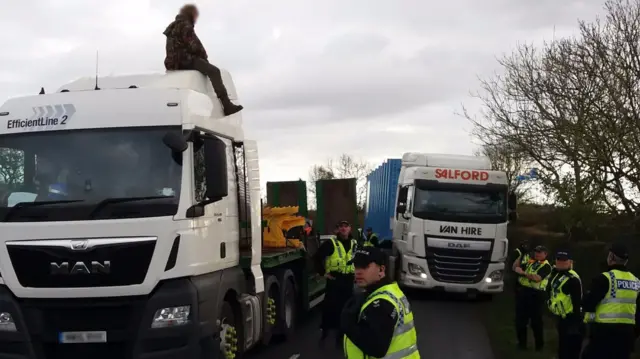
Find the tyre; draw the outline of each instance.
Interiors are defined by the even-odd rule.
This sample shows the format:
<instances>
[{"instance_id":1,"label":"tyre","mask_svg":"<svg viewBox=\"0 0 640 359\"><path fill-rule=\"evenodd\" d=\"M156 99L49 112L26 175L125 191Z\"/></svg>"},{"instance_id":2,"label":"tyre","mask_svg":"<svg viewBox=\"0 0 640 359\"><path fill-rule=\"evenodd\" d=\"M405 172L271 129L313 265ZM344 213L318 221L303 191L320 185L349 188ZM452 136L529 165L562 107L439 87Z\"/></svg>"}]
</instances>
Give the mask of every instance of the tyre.
<instances>
[{"instance_id":1,"label":"tyre","mask_svg":"<svg viewBox=\"0 0 640 359\"><path fill-rule=\"evenodd\" d=\"M221 331L220 335L221 341L221 348L225 359L240 359L242 355L242 347L243 343L242 332L242 322L240 317L236 315L230 302L225 300L222 307L220 318Z\"/></svg>"},{"instance_id":2,"label":"tyre","mask_svg":"<svg viewBox=\"0 0 640 359\"><path fill-rule=\"evenodd\" d=\"M263 304L263 328L262 343L267 346L271 341L277 330L276 323L277 325L277 314L278 310L277 305L280 300L280 286L276 277L272 275L267 277L265 284L265 288Z\"/></svg>"},{"instance_id":3,"label":"tyre","mask_svg":"<svg viewBox=\"0 0 640 359\"><path fill-rule=\"evenodd\" d=\"M290 275L285 274L281 291L281 308L279 318L279 333L283 340L289 339L294 333L297 320L298 308L298 297L296 292L295 279L292 272L288 271Z\"/></svg>"}]
</instances>

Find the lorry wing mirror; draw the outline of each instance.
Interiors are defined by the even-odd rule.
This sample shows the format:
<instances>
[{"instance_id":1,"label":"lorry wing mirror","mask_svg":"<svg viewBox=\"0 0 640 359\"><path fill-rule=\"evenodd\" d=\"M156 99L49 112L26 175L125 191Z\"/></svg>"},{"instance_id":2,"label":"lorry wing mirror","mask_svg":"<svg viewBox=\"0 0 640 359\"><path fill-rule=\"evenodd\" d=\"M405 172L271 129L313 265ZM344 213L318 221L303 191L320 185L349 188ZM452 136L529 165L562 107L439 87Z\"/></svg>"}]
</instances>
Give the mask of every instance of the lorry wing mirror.
<instances>
[{"instance_id":1,"label":"lorry wing mirror","mask_svg":"<svg viewBox=\"0 0 640 359\"><path fill-rule=\"evenodd\" d=\"M518 217L518 215L516 211L509 211L508 218L509 222L514 223L517 221Z\"/></svg>"},{"instance_id":2,"label":"lorry wing mirror","mask_svg":"<svg viewBox=\"0 0 640 359\"><path fill-rule=\"evenodd\" d=\"M227 167L226 144L220 139L214 136L208 136L203 138L204 146L206 190L205 194L211 203L215 202L220 200L228 195L228 178Z\"/></svg>"},{"instance_id":3,"label":"lorry wing mirror","mask_svg":"<svg viewBox=\"0 0 640 359\"><path fill-rule=\"evenodd\" d=\"M186 139L179 133L174 131L170 131L165 134L162 140L165 145L170 148L173 152L178 153L182 153L188 148L188 144Z\"/></svg>"},{"instance_id":4,"label":"lorry wing mirror","mask_svg":"<svg viewBox=\"0 0 640 359\"><path fill-rule=\"evenodd\" d=\"M403 214L405 213L407 208L406 205L407 204L401 203L397 205L396 209L396 213L399 214Z\"/></svg>"},{"instance_id":5,"label":"lorry wing mirror","mask_svg":"<svg viewBox=\"0 0 640 359\"><path fill-rule=\"evenodd\" d=\"M515 211L517 208L517 195L514 193L516 192L509 192L508 197L508 209L512 211Z\"/></svg>"}]
</instances>

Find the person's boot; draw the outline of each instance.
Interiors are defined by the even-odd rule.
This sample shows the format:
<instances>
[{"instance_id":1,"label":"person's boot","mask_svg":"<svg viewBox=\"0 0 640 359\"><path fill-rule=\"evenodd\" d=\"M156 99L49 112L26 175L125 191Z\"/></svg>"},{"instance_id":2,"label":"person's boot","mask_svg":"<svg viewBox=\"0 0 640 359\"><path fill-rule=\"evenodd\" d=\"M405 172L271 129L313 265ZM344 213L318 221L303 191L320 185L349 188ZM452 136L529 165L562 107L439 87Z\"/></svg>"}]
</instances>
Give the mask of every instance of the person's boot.
<instances>
[{"instance_id":1,"label":"person's boot","mask_svg":"<svg viewBox=\"0 0 640 359\"><path fill-rule=\"evenodd\" d=\"M229 116L239 112L243 110L243 106L234 104L229 98L220 98L223 107L223 111L225 116Z\"/></svg>"}]
</instances>

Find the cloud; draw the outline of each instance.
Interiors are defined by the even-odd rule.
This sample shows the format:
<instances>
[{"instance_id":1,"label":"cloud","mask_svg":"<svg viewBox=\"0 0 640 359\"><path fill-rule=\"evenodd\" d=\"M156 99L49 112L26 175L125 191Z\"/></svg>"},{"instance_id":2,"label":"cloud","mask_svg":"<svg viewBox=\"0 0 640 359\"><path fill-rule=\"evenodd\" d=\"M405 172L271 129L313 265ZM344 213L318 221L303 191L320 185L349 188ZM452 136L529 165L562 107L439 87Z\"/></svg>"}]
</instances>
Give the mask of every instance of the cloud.
<instances>
[{"instance_id":1,"label":"cloud","mask_svg":"<svg viewBox=\"0 0 640 359\"><path fill-rule=\"evenodd\" d=\"M477 76L487 76L497 69L496 57L513 48L518 41L538 41L575 32L577 18L593 19L601 11L603 0L563 1L458 0L443 2L408 0L385 1L353 0L296 1L292 0L210 2L198 1L202 15L196 30L208 49L212 61L232 72L243 104L246 132L259 141L263 180L306 178L309 166L345 152L376 162L388 157L398 157L407 150L470 154L474 148L468 133L470 125L453 113L463 104L474 106L468 92L477 87ZM79 77L92 76L96 69L96 51L99 51L99 72L104 75L143 72L163 72L164 45L163 30L184 2L180 0L24 0L4 3L0 9L0 31L5 35L0 42L4 54L0 59L0 99L38 92L42 85L49 91Z\"/></svg>"}]
</instances>

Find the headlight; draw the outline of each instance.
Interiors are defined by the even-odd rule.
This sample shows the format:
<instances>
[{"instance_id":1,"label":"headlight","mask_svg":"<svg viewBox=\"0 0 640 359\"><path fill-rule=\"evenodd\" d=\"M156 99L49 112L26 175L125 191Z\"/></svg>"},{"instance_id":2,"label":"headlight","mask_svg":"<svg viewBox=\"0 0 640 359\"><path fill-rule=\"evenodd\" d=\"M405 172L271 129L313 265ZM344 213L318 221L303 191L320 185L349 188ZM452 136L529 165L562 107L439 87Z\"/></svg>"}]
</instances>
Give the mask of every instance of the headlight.
<instances>
[{"instance_id":1,"label":"headlight","mask_svg":"<svg viewBox=\"0 0 640 359\"><path fill-rule=\"evenodd\" d=\"M427 276L426 272L423 267L417 265L412 263L408 263L408 270L410 274L421 277L422 278L426 280Z\"/></svg>"},{"instance_id":2,"label":"headlight","mask_svg":"<svg viewBox=\"0 0 640 359\"><path fill-rule=\"evenodd\" d=\"M160 309L155 312L153 321L151 325L152 328L162 328L180 326L189 323L190 306L178 306L176 307L169 307Z\"/></svg>"},{"instance_id":3,"label":"headlight","mask_svg":"<svg viewBox=\"0 0 640 359\"><path fill-rule=\"evenodd\" d=\"M491 272L487 278L485 278L485 282L488 283L497 282L502 281L503 277L503 270L498 270Z\"/></svg>"},{"instance_id":4,"label":"headlight","mask_svg":"<svg viewBox=\"0 0 640 359\"><path fill-rule=\"evenodd\" d=\"M10 313L6 312L0 312L0 331L14 332L18 330L17 329L16 327L15 322Z\"/></svg>"}]
</instances>

